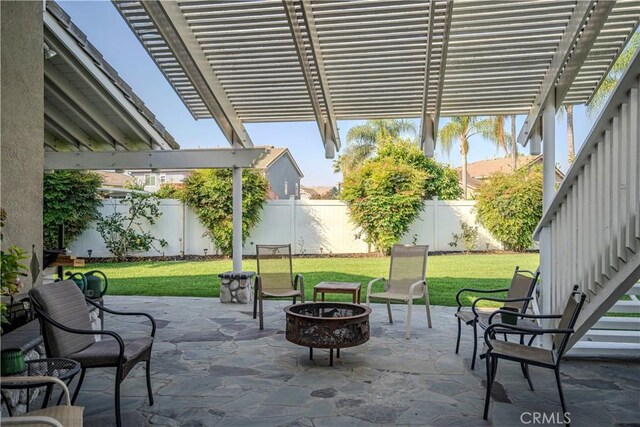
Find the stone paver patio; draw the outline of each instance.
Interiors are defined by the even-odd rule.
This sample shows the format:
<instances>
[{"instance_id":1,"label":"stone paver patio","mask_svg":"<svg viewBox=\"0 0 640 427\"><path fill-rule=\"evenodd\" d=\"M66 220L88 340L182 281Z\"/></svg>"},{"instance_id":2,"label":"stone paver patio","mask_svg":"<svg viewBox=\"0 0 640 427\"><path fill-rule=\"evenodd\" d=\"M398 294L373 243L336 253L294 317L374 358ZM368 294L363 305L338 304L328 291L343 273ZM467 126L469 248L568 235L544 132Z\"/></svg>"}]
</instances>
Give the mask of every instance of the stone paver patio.
<instances>
[{"instance_id":1,"label":"stone paver patio","mask_svg":"<svg viewBox=\"0 0 640 427\"><path fill-rule=\"evenodd\" d=\"M187 426L264 426L297 425L305 426L424 425L442 426L519 425L522 412L561 412L552 371L531 367L536 392L530 391L518 365L502 362L498 373L496 390L488 422L482 420L485 387L483 364L470 372L470 328L465 328L460 356L454 354L456 328L453 316L454 308L432 307L433 329L427 330L424 310L414 310L413 332L411 340L404 339L404 320L406 306L393 306L395 324L387 324L385 305L373 305L371 341L363 346L344 350L333 368L328 366L328 351L316 350L310 362L308 349L287 342L284 337L284 302L270 301L265 304L265 331L259 331L257 321L252 319L250 305L222 305L216 299L152 297L108 297L105 304L115 309L146 311L154 315L159 324L152 359L152 381L156 401L154 406L148 406L143 365L139 365L122 384L123 421L125 426L152 425ZM573 360L565 363L562 370L564 386L573 426L631 425L638 422L640 407L640 364L627 362ZM85 406L85 425L100 426L113 424L113 370L89 370L77 404ZM129 337L146 329L144 320L108 317L105 321L108 328Z\"/></svg>"}]
</instances>

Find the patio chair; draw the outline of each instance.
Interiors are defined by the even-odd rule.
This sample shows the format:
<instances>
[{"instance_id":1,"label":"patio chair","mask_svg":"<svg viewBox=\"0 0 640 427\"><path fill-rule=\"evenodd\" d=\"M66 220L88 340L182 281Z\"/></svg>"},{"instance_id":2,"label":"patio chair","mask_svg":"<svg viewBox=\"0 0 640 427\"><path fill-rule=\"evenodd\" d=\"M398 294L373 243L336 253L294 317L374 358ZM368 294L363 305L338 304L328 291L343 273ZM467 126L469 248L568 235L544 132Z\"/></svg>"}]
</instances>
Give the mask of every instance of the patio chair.
<instances>
[{"instance_id":1,"label":"patio chair","mask_svg":"<svg viewBox=\"0 0 640 427\"><path fill-rule=\"evenodd\" d=\"M510 360L521 364L537 366L554 370L555 376L560 398L563 414L567 413L561 382L560 371L560 362L567 348L567 344L587 295L578 290L577 284L569 298L562 314L554 315L537 315L521 313L517 313L516 316L533 319L560 319L557 328L545 329L531 329L515 325L500 323L493 323L487 327L484 334L485 346L484 358L486 359L487 381L487 386L484 413L483 417L486 421L488 414L492 384L495 379L499 359ZM553 334L552 341L552 348L548 349L512 342L503 341L495 339L496 332L507 329L517 334ZM513 314L503 309L496 311L491 317L501 313Z\"/></svg>"},{"instance_id":2,"label":"patio chair","mask_svg":"<svg viewBox=\"0 0 640 427\"><path fill-rule=\"evenodd\" d=\"M150 377L150 365L151 351L156 328L155 320L148 314L140 312L121 312L109 309L85 297L75 282L67 280L34 288L29 293L33 306L40 321L47 357L56 357L73 359L81 364L81 374L71 402L75 403L87 369L92 368L116 367L115 384L115 409L117 426L121 426L120 393L120 384L137 363L146 361L146 376L147 388L150 405L154 405ZM114 332L106 330L92 330L87 303L92 305L108 313L119 315L147 317L151 323L151 336L131 339L124 339ZM106 336L101 340L96 342L95 335Z\"/></svg>"},{"instance_id":3,"label":"patio chair","mask_svg":"<svg viewBox=\"0 0 640 427\"><path fill-rule=\"evenodd\" d=\"M292 257L291 244L284 245L256 245L257 265L257 275L255 280L253 317L254 320L259 312L259 324L260 330L264 330L263 300L277 298L292 298L295 305L298 296L303 304L305 301L303 276L300 274L293 276Z\"/></svg>"},{"instance_id":4,"label":"patio chair","mask_svg":"<svg viewBox=\"0 0 640 427\"><path fill-rule=\"evenodd\" d=\"M65 427L82 427L83 423L83 414L84 408L79 406L72 406L69 391L65 383L58 378L47 376L16 376L14 377L4 377L0 378L0 384L5 385L19 385L39 384L48 382L54 385L58 385L62 388L66 403L65 405L60 405L32 411L21 415L10 417L2 416L2 426L42 426Z\"/></svg>"},{"instance_id":5,"label":"patio chair","mask_svg":"<svg viewBox=\"0 0 640 427\"><path fill-rule=\"evenodd\" d=\"M484 330L489 324L488 317L499 308L491 308L477 307L478 303L485 301L502 302L507 310L524 313L527 309L539 277L539 271L533 272L526 270L521 270L517 265L509 288L485 290L487 289L462 288L456 295L456 300L458 307L455 315L457 319L457 336L455 354L459 354L459 350L461 335L461 326L462 322L473 327L473 351L471 367L474 371L477 353L477 327L479 326ZM461 296L466 293L496 294L494 293L507 292L506 298L492 297L481 297L474 300L470 308L464 307L461 301ZM537 323L523 319L518 319L519 325L528 328L538 328ZM520 337L524 340L524 334Z\"/></svg>"},{"instance_id":6,"label":"patio chair","mask_svg":"<svg viewBox=\"0 0 640 427\"><path fill-rule=\"evenodd\" d=\"M405 337L410 338L413 299L424 298L427 316L428 328L432 328L428 289L426 277L428 246L424 245L394 245L392 248L389 275L388 281L381 277L370 281L367 287L366 302L369 307L371 299L378 299L386 301L389 321L393 323L390 301L400 301L408 304ZM383 292L375 293L371 292L373 284L379 281L383 281Z\"/></svg>"}]
</instances>

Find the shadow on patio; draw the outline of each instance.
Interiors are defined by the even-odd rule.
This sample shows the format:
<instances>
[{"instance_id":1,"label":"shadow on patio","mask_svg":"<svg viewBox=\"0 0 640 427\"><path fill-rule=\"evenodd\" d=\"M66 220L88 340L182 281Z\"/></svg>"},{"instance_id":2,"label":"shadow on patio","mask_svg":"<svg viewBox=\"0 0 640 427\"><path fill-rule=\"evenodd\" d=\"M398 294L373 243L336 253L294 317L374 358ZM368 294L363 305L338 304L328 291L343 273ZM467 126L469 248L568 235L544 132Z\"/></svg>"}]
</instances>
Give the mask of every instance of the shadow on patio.
<instances>
[{"instance_id":1,"label":"shadow on patio","mask_svg":"<svg viewBox=\"0 0 640 427\"><path fill-rule=\"evenodd\" d=\"M328 367L328 351L317 350L310 362L308 349L289 343L284 336L284 302L267 301L265 305L265 331L259 331L257 321L251 318L251 305L222 305L216 299L163 297L114 297L107 298L107 305L114 308L150 312L159 321L152 359L152 380L156 403L152 408L147 403L143 367L137 367L122 385L122 405L124 425L292 425L321 426L335 425L402 424L459 426L474 425L519 425L522 412L561 413L553 375L550 371L531 367L536 392L530 391L518 365L503 362L498 372L489 421L482 420L485 387L483 362L473 373L469 368L471 349L469 331L464 331L460 355L454 355L455 337L454 308L433 306L432 311L434 326L427 331L424 310L414 309L413 335L409 341L404 338L404 305L393 305L396 323L387 324L385 305L373 305L371 340L363 346L343 350L334 367ZM637 364L606 361L573 361L563 363L563 382L573 425L598 426L635 423L639 412L640 370ZM77 404L85 406L86 425L108 425L113 422L113 372L96 369L88 372ZM126 324L112 317L106 317L107 328L121 332L127 337L146 328L143 318Z\"/></svg>"}]
</instances>

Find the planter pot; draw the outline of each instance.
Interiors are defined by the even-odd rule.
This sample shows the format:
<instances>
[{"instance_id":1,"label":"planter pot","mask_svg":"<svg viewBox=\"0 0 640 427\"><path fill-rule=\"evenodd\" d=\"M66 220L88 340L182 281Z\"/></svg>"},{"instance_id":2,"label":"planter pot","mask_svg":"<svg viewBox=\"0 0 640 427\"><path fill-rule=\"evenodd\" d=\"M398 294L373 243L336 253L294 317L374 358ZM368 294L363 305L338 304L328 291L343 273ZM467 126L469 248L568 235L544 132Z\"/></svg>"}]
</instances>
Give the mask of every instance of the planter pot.
<instances>
[{"instance_id":1,"label":"planter pot","mask_svg":"<svg viewBox=\"0 0 640 427\"><path fill-rule=\"evenodd\" d=\"M1 376L9 376L21 373L25 371L26 369L25 361L23 352L19 349L9 349L0 351L0 358Z\"/></svg>"}]
</instances>

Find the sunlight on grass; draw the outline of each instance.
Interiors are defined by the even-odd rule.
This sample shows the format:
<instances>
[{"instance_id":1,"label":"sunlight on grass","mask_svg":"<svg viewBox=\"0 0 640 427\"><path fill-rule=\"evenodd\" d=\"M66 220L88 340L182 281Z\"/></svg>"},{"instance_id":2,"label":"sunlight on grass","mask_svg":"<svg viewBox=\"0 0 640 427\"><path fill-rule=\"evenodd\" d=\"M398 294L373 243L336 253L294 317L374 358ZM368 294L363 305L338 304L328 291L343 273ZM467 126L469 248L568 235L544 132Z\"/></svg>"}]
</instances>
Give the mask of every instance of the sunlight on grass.
<instances>
[{"instance_id":1,"label":"sunlight on grass","mask_svg":"<svg viewBox=\"0 0 640 427\"><path fill-rule=\"evenodd\" d=\"M140 295L214 297L219 297L220 280L217 275L232 268L231 260L214 260L208 261L141 262L129 263L107 263L87 265L86 270L98 269L104 271L110 279L108 295ZM458 290L465 287L486 289L503 288L508 286L516 264L522 268L534 270L538 263L538 254L472 254L468 255L437 255L429 257L427 275L431 304L438 305L455 306L455 295ZM313 286L322 281L361 282L364 288L369 281L377 277L387 277L389 267L389 257L377 258L294 258L294 274L299 273L304 276L306 297L311 300ZM243 268L248 271L255 271L256 267L255 259L244 260ZM350 295L327 295L327 300L350 301ZM469 295L466 299L470 306L474 296ZM373 286L375 291L382 291L382 285ZM362 296L364 301L365 292L363 288Z\"/></svg>"}]
</instances>

